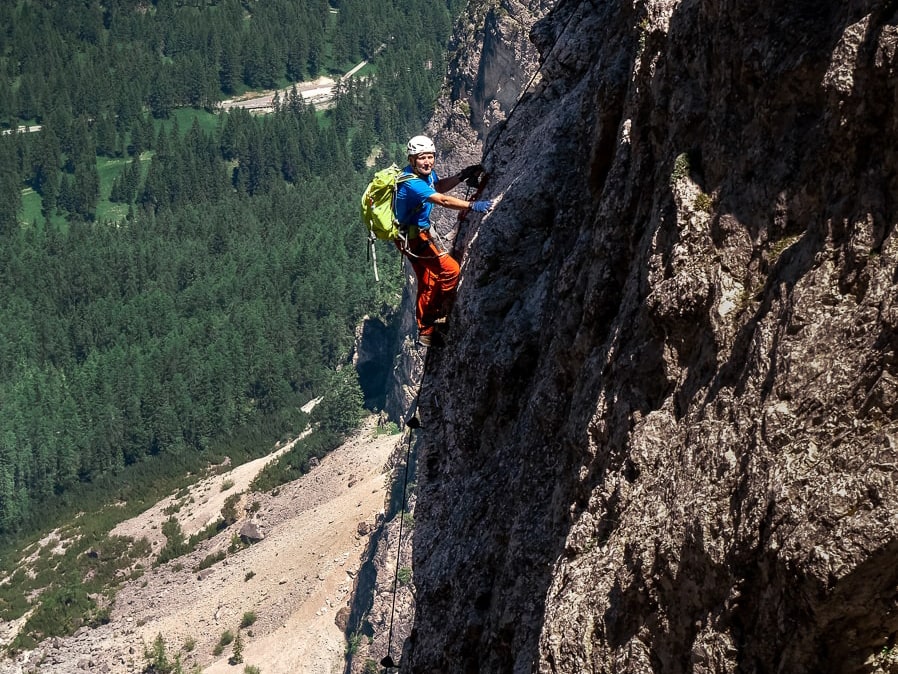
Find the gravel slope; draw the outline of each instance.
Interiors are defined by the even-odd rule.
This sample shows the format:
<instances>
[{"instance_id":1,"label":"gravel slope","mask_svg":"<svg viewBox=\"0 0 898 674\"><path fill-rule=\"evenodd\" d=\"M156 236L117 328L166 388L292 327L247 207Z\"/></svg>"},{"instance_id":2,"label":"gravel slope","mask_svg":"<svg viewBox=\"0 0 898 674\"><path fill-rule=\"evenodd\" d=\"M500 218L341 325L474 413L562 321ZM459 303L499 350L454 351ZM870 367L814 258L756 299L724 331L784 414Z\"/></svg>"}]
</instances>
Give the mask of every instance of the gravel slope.
<instances>
[{"instance_id":1,"label":"gravel slope","mask_svg":"<svg viewBox=\"0 0 898 674\"><path fill-rule=\"evenodd\" d=\"M73 637L53 640L14 662L0 664L2 674L36 671L46 674L98 671L110 674L132 674L144 665L143 649L161 633L172 660L177 652L185 665L199 664L206 674L242 672L245 665L255 665L264 674L291 674L302 671L338 674L344 667L345 638L335 622L338 610L346 606L368 538L357 534L361 521L373 525L383 509L389 471L387 463L401 436L375 435L375 419L370 417L357 435L325 458L310 474L269 494L250 494L245 501L259 505L254 517L266 538L199 573L193 571L207 555L226 549L242 521L201 545L194 553L152 570L119 590L109 624L93 630L82 630ZM196 483L189 496L177 499L182 505L177 514L187 535L201 529L219 514L225 497L243 491L266 462L287 449L289 444L270 456ZM165 543L159 527L170 516L163 511L175 500L171 496L132 520L122 523L114 533L151 539L156 551ZM257 620L242 632L244 665L229 665L233 647L229 645L218 658L211 653L225 630L236 633L245 613L253 612ZM223 491L226 481L234 484Z\"/></svg>"}]
</instances>

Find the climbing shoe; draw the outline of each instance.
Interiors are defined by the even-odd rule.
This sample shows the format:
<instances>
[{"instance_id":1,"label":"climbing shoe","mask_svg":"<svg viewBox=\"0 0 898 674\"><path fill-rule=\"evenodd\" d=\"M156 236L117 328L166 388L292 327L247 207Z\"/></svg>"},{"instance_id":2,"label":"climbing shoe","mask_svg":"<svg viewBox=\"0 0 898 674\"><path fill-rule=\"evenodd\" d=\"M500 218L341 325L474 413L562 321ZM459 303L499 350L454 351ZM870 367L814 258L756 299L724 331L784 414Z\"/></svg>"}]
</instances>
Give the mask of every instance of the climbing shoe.
<instances>
[{"instance_id":1,"label":"climbing shoe","mask_svg":"<svg viewBox=\"0 0 898 674\"><path fill-rule=\"evenodd\" d=\"M439 325L435 325L433 330L426 333L419 333L416 342L418 346L428 347L433 346L441 346L445 344L445 340L443 336L444 332Z\"/></svg>"}]
</instances>

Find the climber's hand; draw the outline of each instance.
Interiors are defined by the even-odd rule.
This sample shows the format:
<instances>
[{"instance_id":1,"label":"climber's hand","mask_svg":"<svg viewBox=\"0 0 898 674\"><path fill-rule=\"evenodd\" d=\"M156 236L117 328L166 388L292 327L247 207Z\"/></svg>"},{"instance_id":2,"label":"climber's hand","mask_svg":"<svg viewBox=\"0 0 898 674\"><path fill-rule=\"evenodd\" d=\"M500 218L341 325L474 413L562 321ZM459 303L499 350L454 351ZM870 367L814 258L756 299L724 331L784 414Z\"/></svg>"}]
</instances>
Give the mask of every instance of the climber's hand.
<instances>
[{"instance_id":1,"label":"climber's hand","mask_svg":"<svg viewBox=\"0 0 898 674\"><path fill-rule=\"evenodd\" d=\"M459 181L466 181L472 178L478 178L484 171L483 166L479 164L465 167L458 174Z\"/></svg>"},{"instance_id":2,"label":"climber's hand","mask_svg":"<svg viewBox=\"0 0 898 674\"><path fill-rule=\"evenodd\" d=\"M476 201L471 204L470 210L477 213L488 213L492 209L493 205L493 200L483 200L481 201Z\"/></svg>"}]
</instances>

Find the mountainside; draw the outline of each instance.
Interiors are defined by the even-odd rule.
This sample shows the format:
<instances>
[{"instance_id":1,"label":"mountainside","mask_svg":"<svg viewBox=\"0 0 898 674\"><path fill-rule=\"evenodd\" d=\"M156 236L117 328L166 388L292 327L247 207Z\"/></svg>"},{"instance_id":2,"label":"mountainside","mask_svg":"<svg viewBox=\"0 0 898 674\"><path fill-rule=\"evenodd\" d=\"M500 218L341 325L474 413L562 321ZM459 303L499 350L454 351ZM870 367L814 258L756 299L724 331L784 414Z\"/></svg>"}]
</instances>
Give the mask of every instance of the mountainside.
<instances>
[{"instance_id":1,"label":"mountainside","mask_svg":"<svg viewBox=\"0 0 898 674\"><path fill-rule=\"evenodd\" d=\"M32 650L19 650L0 659L0 674L68 674L85 671L107 674L161 674L165 672L243 673L245 667L255 667L266 674L292 674L299 671L332 674L343 671L347 642L344 625L352 592L373 541L368 533L380 526L392 468L400 454L400 436L378 431L377 418L371 415L353 437L322 459L307 475L264 494L249 488L262 467L293 446L289 442L271 455L203 479L115 528L114 535L147 539L148 558L137 560L130 578L123 578L103 624L80 628L72 636L47 638ZM200 543L195 551L158 565L153 563L165 544L165 521L176 516L186 536L196 534L219 515L228 500L238 494L239 519L213 537ZM69 543L67 530L53 532L21 567L31 574L36 558L63 554ZM7 646L25 619L0 623L0 641ZM233 662L235 645L224 638L242 638L242 664ZM261 539L246 547L238 544L248 534ZM103 556L95 547L90 554Z\"/></svg>"},{"instance_id":2,"label":"mountainside","mask_svg":"<svg viewBox=\"0 0 898 674\"><path fill-rule=\"evenodd\" d=\"M898 538L898 450L895 280L898 272L896 124L898 8L892 1L755 2L647 0L635 3L562 2L530 33L541 55L540 78L501 126L485 123L489 190L499 205L467 235L463 278L446 345L428 353L420 404L422 427L414 534L415 625L401 658L405 673L760 672L861 672L884 668L898 632ZM498 75L481 67L477 91L486 91Z\"/></svg>"}]
</instances>

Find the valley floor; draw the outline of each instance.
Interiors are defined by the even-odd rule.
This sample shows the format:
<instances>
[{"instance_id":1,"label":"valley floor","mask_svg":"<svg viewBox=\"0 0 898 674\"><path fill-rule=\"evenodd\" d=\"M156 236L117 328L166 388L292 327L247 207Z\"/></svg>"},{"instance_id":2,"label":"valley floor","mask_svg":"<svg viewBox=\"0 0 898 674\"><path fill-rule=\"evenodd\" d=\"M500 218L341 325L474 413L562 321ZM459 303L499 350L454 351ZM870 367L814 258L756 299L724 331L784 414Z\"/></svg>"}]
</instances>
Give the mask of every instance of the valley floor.
<instances>
[{"instance_id":1,"label":"valley floor","mask_svg":"<svg viewBox=\"0 0 898 674\"><path fill-rule=\"evenodd\" d=\"M133 674L145 665L144 648L161 634L171 661L178 653L186 669L198 663L205 674L242 672L246 665L255 665L264 674L290 674L301 671L337 674L344 670L346 641L335 621L339 610L347 605L368 539L357 532L362 521L373 526L384 506L389 475L387 463L401 435L375 435L375 419L370 418L356 436L323 459L308 475L269 494L248 494L247 501L258 508L253 518L265 535L264 540L228 556L201 573L194 570L206 556L227 549L242 521L201 545L194 553L149 570L140 578L127 582L117 595L109 624L93 630L82 629L73 637L53 640L14 662L0 662L0 674L38 671L42 674L67 674L81 670L120 674ZM197 483L188 498L181 495L177 516L186 534L194 533L216 518L227 495L244 491L271 456ZM156 551L165 543L160 530L173 496L118 527L114 533L150 539ZM236 635L246 614L255 615L254 623L241 629L243 663L237 667L229 664L233 643L216 656L212 652L226 630Z\"/></svg>"}]
</instances>

